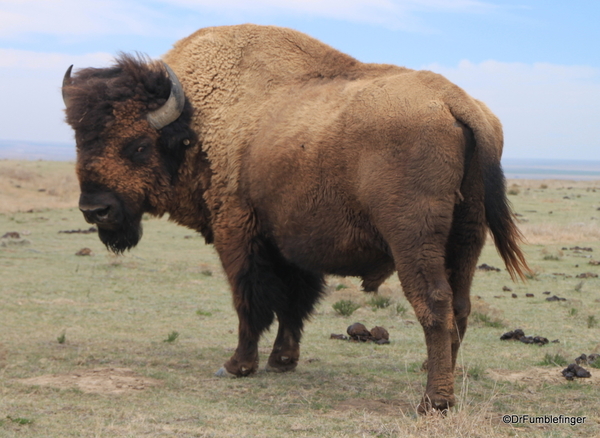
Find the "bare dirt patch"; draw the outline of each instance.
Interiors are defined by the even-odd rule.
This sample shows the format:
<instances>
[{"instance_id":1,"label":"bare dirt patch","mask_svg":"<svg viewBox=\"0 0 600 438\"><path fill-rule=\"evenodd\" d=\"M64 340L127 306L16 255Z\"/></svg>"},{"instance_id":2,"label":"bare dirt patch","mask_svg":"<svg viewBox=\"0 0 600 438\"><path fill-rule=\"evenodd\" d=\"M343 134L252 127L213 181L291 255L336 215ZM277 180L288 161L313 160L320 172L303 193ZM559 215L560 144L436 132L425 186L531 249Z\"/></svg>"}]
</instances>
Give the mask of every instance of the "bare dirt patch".
<instances>
[{"instance_id":1,"label":"bare dirt patch","mask_svg":"<svg viewBox=\"0 0 600 438\"><path fill-rule=\"evenodd\" d=\"M542 384L551 384L555 385L569 382L561 373L565 367L533 367L525 370L513 370L491 369L487 371L488 375L494 380L507 381L513 383L523 384L527 386L538 386ZM584 385L591 385L600 386L600 371L588 368L585 368L591 371L591 378L577 378L572 382L578 382Z\"/></svg>"},{"instance_id":2,"label":"bare dirt patch","mask_svg":"<svg viewBox=\"0 0 600 438\"><path fill-rule=\"evenodd\" d=\"M54 388L65 389L77 388L85 393L108 394L120 394L141 391L147 388L160 385L162 382L158 380L138 375L128 368L98 368L94 369L78 371L70 374L56 375L46 375L24 379L18 379L17 381L26 385L39 386L45 386Z\"/></svg>"}]
</instances>

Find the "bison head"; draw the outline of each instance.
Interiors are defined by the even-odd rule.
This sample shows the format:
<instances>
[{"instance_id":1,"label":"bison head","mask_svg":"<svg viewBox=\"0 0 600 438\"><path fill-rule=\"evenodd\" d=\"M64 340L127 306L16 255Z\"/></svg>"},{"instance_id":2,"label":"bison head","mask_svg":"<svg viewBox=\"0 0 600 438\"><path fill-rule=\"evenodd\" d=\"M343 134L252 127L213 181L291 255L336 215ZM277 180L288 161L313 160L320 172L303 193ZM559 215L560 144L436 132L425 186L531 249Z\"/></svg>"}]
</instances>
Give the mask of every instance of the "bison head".
<instances>
[{"instance_id":1,"label":"bison head","mask_svg":"<svg viewBox=\"0 0 600 438\"><path fill-rule=\"evenodd\" d=\"M100 69L91 68L80 70L71 78L71 67L64 76L62 91L66 107L66 121L74 128L77 147L77 173L81 190L79 207L87 221L98 226L100 239L112 251L121 252L136 245L142 235L141 219L144 212L162 216L166 211L178 170L184 158L186 148L196 140L189 126L192 110L175 75L166 64L123 54L112 68Z\"/></svg>"}]
</instances>

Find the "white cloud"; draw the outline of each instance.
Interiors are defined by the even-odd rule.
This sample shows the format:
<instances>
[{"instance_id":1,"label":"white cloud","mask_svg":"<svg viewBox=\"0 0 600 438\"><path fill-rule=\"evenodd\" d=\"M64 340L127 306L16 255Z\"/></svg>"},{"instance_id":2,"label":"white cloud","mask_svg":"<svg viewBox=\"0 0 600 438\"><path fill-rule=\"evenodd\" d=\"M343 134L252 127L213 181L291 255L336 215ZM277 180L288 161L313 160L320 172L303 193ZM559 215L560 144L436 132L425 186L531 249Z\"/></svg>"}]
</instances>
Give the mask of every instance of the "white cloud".
<instances>
[{"instance_id":1,"label":"white cloud","mask_svg":"<svg viewBox=\"0 0 600 438\"><path fill-rule=\"evenodd\" d=\"M426 31L430 30L414 12L433 12L437 11L475 13L490 11L496 9L493 5L482 1L472 0L256 0L252 1L242 0L164 0L165 2L195 10L204 10L208 9L226 14L237 14L241 12L258 15L289 14L301 14L347 21L367 23L411 31Z\"/></svg>"},{"instance_id":2,"label":"white cloud","mask_svg":"<svg viewBox=\"0 0 600 438\"><path fill-rule=\"evenodd\" d=\"M123 34L146 35L152 32L155 27L151 22L160 15L146 7L143 2L127 0L123 1L107 0L0 0L0 37L6 37L29 34L42 34L64 36L95 34Z\"/></svg>"},{"instance_id":3,"label":"white cloud","mask_svg":"<svg viewBox=\"0 0 600 438\"><path fill-rule=\"evenodd\" d=\"M152 5L140 0L0 0L0 37L6 37L30 34L44 34L66 36L94 34L128 35L153 35L172 31L186 10L200 13L210 11L226 16L260 17L278 15L294 16L298 14L373 24L413 31L430 31L418 16L418 12L452 12L475 13L487 12L498 8L488 3L476 0L256 0L155 0Z\"/></svg>"},{"instance_id":4,"label":"white cloud","mask_svg":"<svg viewBox=\"0 0 600 438\"><path fill-rule=\"evenodd\" d=\"M542 63L530 64L490 61L474 64L468 61L461 61L457 67L433 65L425 67L442 74L465 89L473 96L486 102L503 122L505 133L504 156L516 158L538 157L572 159L600 159L600 124L598 120L600 113L600 69L584 66L567 66Z\"/></svg>"}]
</instances>

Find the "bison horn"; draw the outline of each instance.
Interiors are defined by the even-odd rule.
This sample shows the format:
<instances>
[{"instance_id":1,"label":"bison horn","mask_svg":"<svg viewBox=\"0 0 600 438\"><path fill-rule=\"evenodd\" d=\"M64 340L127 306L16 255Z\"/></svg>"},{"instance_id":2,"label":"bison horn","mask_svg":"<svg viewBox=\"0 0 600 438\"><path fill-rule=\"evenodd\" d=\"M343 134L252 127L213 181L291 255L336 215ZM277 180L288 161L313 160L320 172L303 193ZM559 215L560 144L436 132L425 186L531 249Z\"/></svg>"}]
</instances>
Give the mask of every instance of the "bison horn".
<instances>
[{"instance_id":1,"label":"bison horn","mask_svg":"<svg viewBox=\"0 0 600 438\"><path fill-rule=\"evenodd\" d=\"M65 87L71 84L71 73L73 66L72 64L67 70L64 76L62 86L62 96L66 107L70 106L69 105L69 99L67 94L65 90Z\"/></svg>"},{"instance_id":2,"label":"bison horn","mask_svg":"<svg viewBox=\"0 0 600 438\"><path fill-rule=\"evenodd\" d=\"M170 67L166 63L162 62L166 70L171 83L171 91L168 99L163 106L154 111L150 112L147 116L148 121L152 127L158 130L171 123L177 119L181 114L183 110L185 102L185 97L182 86L177 77Z\"/></svg>"}]
</instances>

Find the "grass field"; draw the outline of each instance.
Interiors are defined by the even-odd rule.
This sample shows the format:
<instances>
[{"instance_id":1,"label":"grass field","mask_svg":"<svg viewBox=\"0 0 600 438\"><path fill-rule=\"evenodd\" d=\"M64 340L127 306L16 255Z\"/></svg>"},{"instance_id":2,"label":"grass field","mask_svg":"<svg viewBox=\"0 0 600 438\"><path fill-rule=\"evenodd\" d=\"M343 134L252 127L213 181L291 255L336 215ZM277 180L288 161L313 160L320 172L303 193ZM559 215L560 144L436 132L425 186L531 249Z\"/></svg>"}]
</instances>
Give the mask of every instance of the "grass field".
<instances>
[{"instance_id":1,"label":"grass field","mask_svg":"<svg viewBox=\"0 0 600 438\"><path fill-rule=\"evenodd\" d=\"M420 369L426 353L422 331L394 276L380 288L380 295L389 299L390 306L375 309L354 278L329 278L329 292L306 327L299 369L287 374L261 373L246 379L225 379L212 376L236 347L237 318L232 308L229 290L214 250L195 233L161 219L145 218L143 239L137 248L119 257L109 254L94 234L60 232L89 228L76 207L78 191L72 163L17 161L0 161L0 236L15 231L20 236L0 238L0 437L413 437L598 436L600 428L600 370L586 365L593 377L567 382L560 371L581 354L600 353L600 278L600 266L589 263L600 259L600 182L538 181L509 181L509 193L528 243L523 246L535 274L527 283L513 284L490 242L479 260L502 271L477 271L473 287L473 313L459 359L456 388L459 404L444 418L416 416L415 407L423 393L427 375ZM354 343L330 339L330 333L344 333L347 326L356 321L389 329L391 344ZM503 414L586 416L585 424L503 424ZM499 340L500 334L516 328L560 342L540 346ZM344 298L362 305L350 317L339 316L331 306ZM276 334L272 330L261 342L261 370ZM76 256L82 248L90 248L92 255ZM567 300L546 302L554 294Z\"/></svg>"}]
</instances>

